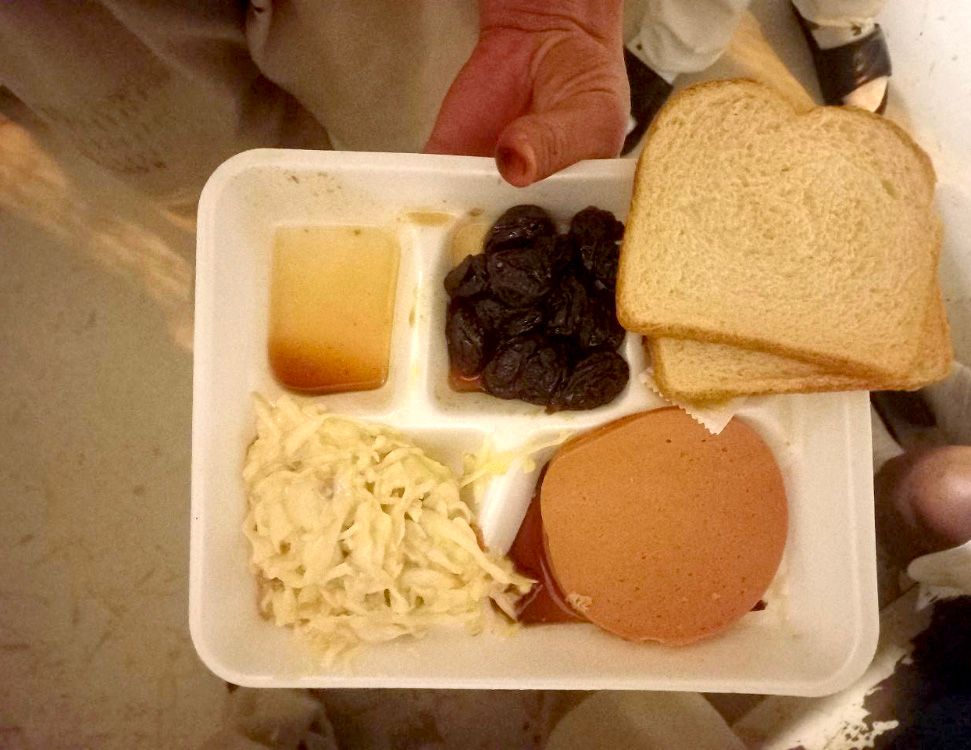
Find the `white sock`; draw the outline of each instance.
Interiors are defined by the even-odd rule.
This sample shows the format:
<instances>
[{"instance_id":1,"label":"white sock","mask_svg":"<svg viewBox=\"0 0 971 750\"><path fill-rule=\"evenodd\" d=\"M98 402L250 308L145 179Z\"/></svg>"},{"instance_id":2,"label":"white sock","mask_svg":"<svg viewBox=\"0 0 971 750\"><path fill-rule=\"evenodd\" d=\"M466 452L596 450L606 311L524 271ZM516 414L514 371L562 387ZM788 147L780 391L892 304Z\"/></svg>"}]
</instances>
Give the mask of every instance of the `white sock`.
<instances>
[{"instance_id":1,"label":"white sock","mask_svg":"<svg viewBox=\"0 0 971 750\"><path fill-rule=\"evenodd\" d=\"M866 83L856 89L849 94L843 97L843 104L858 107L869 111L874 112L878 109L888 88L889 78L885 76L882 76Z\"/></svg>"},{"instance_id":2,"label":"white sock","mask_svg":"<svg viewBox=\"0 0 971 750\"><path fill-rule=\"evenodd\" d=\"M679 73L674 73L658 70L653 72L655 72L658 76L672 86Z\"/></svg>"},{"instance_id":3,"label":"white sock","mask_svg":"<svg viewBox=\"0 0 971 750\"><path fill-rule=\"evenodd\" d=\"M810 30L814 38L821 49L829 49L841 46L864 37L871 33L875 26L873 19L867 21L846 26L819 26Z\"/></svg>"}]
</instances>

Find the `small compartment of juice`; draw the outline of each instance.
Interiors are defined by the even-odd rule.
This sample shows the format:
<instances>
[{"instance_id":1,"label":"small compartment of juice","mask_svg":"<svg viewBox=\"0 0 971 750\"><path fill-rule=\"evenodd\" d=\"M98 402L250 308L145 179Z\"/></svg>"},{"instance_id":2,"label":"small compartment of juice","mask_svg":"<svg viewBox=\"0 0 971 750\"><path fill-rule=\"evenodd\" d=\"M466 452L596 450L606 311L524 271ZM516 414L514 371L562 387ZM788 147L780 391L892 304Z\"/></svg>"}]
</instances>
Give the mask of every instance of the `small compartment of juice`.
<instances>
[{"instance_id":1,"label":"small compartment of juice","mask_svg":"<svg viewBox=\"0 0 971 750\"><path fill-rule=\"evenodd\" d=\"M321 226L317 227L282 227L277 230L274 242L270 302L268 355L273 374L282 385L295 390L317 393L369 390L381 387L387 379L399 254L398 242L391 232L377 227Z\"/></svg>"}]
</instances>

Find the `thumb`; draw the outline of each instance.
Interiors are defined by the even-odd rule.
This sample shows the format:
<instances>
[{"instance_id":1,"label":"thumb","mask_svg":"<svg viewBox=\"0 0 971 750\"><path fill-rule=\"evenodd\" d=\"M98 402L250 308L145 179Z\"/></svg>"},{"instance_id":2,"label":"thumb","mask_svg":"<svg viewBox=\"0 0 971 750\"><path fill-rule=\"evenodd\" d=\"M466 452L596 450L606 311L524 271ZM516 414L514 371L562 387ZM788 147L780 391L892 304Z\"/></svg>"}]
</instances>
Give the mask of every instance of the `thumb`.
<instances>
[{"instance_id":1,"label":"thumb","mask_svg":"<svg viewBox=\"0 0 971 750\"><path fill-rule=\"evenodd\" d=\"M589 92L575 95L562 101L549 110L520 117L511 122L499 135L496 151L497 166L504 179L515 186L522 187L547 177L583 159L610 158L618 156L625 138L627 116L618 98L606 92Z\"/></svg>"},{"instance_id":2,"label":"thumb","mask_svg":"<svg viewBox=\"0 0 971 750\"><path fill-rule=\"evenodd\" d=\"M514 64L516 55L523 57L523 52L480 43L455 79L443 101L431 134L424 148L425 153L489 156L494 155L498 137L503 128L525 109L528 102L528 92L517 76L518 66ZM508 63L497 70L493 58L499 56Z\"/></svg>"}]
</instances>

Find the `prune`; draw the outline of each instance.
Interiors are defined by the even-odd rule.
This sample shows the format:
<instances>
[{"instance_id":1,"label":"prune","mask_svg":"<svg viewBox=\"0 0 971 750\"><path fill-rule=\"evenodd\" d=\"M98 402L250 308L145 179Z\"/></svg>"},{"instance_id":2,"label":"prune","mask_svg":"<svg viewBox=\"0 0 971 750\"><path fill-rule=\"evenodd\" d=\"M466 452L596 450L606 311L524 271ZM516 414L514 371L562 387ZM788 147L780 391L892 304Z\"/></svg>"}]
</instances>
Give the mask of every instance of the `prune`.
<instances>
[{"instance_id":1,"label":"prune","mask_svg":"<svg viewBox=\"0 0 971 750\"><path fill-rule=\"evenodd\" d=\"M542 325L545 319L544 311L538 307L519 309L512 308L492 298L484 296L475 300L471 303L476 315L489 337L503 340L530 332Z\"/></svg>"},{"instance_id":2,"label":"prune","mask_svg":"<svg viewBox=\"0 0 971 750\"><path fill-rule=\"evenodd\" d=\"M563 382L559 391L550 399L548 411L589 409L598 407L608 403L621 393L626 386L629 376L628 363L616 351L597 351L580 360L574 367L572 373Z\"/></svg>"},{"instance_id":3,"label":"prune","mask_svg":"<svg viewBox=\"0 0 971 750\"><path fill-rule=\"evenodd\" d=\"M552 395L557 392L561 384L569 376L568 360L562 348L550 343L537 351L535 355L527 360L520 374L518 398L530 403L544 406L548 404Z\"/></svg>"},{"instance_id":4,"label":"prune","mask_svg":"<svg viewBox=\"0 0 971 750\"><path fill-rule=\"evenodd\" d=\"M626 332L616 319L614 300L609 291L596 296L592 302L587 308L587 314L582 320L576 333L577 342L581 349L588 350L603 347L614 349L618 348L626 336Z\"/></svg>"},{"instance_id":5,"label":"prune","mask_svg":"<svg viewBox=\"0 0 971 750\"><path fill-rule=\"evenodd\" d=\"M516 311L507 318L500 332L503 337L510 338L522 335L533 331L543 324L545 317L543 311L538 308L532 308L520 311Z\"/></svg>"},{"instance_id":6,"label":"prune","mask_svg":"<svg viewBox=\"0 0 971 750\"><path fill-rule=\"evenodd\" d=\"M610 290L615 288L619 260L619 249L615 243L592 243L580 246L581 264L600 288Z\"/></svg>"},{"instance_id":7,"label":"prune","mask_svg":"<svg viewBox=\"0 0 971 750\"><path fill-rule=\"evenodd\" d=\"M453 369L463 376L470 377L478 374L485 363L488 345L486 332L473 309L465 305L458 305L448 311L446 325L446 339L449 359Z\"/></svg>"},{"instance_id":8,"label":"prune","mask_svg":"<svg viewBox=\"0 0 971 750\"><path fill-rule=\"evenodd\" d=\"M519 336L500 346L482 372L482 382L486 391L501 398L523 400L530 403L546 405L567 374L567 357L561 348L549 343L539 336Z\"/></svg>"},{"instance_id":9,"label":"prune","mask_svg":"<svg viewBox=\"0 0 971 750\"><path fill-rule=\"evenodd\" d=\"M552 335L570 337L577 335L588 315L589 299L585 285L573 276L568 276L561 281L551 294L548 303L548 319L546 330Z\"/></svg>"},{"instance_id":10,"label":"prune","mask_svg":"<svg viewBox=\"0 0 971 750\"><path fill-rule=\"evenodd\" d=\"M526 360L534 355L543 345L542 339L538 337L520 337L500 345L495 354L485 367L482 374L483 385L487 392L502 398L516 398L518 394L520 373L524 368Z\"/></svg>"},{"instance_id":11,"label":"prune","mask_svg":"<svg viewBox=\"0 0 971 750\"><path fill-rule=\"evenodd\" d=\"M513 308L527 307L536 303L549 293L552 283L552 259L549 252L545 252L539 247L501 249L487 256L488 290L498 299Z\"/></svg>"},{"instance_id":12,"label":"prune","mask_svg":"<svg viewBox=\"0 0 971 750\"><path fill-rule=\"evenodd\" d=\"M554 239L551 251L552 261L552 271L555 277L559 277L567 275L574 263L575 253L575 248L573 239L567 234L563 234L558 236Z\"/></svg>"},{"instance_id":13,"label":"prune","mask_svg":"<svg viewBox=\"0 0 971 750\"><path fill-rule=\"evenodd\" d=\"M619 241L623 235L624 227L622 222L618 221L611 212L590 206L574 215L570 223L569 234L579 239L600 239L611 242Z\"/></svg>"},{"instance_id":14,"label":"prune","mask_svg":"<svg viewBox=\"0 0 971 750\"><path fill-rule=\"evenodd\" d=\"M539 237L551 237L555 235L555 227L548 213L538 206L525 204L512 207L502 214L487 233L485 241L485 254L508 248L528 246Z\"/></svg>"},{"instance_id":15,"label":"prune","mask_svg":"<svg viewBox=\"0 0 971 750\"><path fill-rule=\"evenodd\" d=\"M623 225L609 212L590 207L576 214L571 222L569 234L573 239L581 266L600 288L613 289L615 285L619 255L617 243L623 236Z\"/></svg>"},{"instance_id":16,"label":"prune","mask_svg":"<svg viewBox=\"0 0 971 750\"><path fill-rule=\"evenodd\" d=\"M622 344L626 333L617 321L613 296L619 251L617 245L624 228L609 212L590 207L574 216L569 232L558 236L550 216L537 206L520 205L505 212L488 233L483 254L468 257L445 278L445 287L451 299L446 326L448 351L453 371L465 377L481 375L481 388L495 396L546 405L548 410L594 408L612 400L625 387L630 375L626 361L614 350Z\"/></svg>"},{"instance_id":17,"label":"prune","mask_svg":"<svg viewBox=\"0 0 971 750\"><path fill-rule=\"evenodd\" d=\"M481 293L487 289L487 281L486 260L483 254L465 256L467 257L447 274L444 281L444 287L450 298L454 299L470 297Z\"/></svg>"},{"instance_id":18,"label":"prune","mask_svg":"<svg viewBox=\"0 0 971 750\"><path fill-rule=\"evenodd\" d=\"M506 305L488 296L484 296L473 300L472 305L479 320L488 334L504 334L506 324L514 312Z\"/></svg>"}]
</instances>

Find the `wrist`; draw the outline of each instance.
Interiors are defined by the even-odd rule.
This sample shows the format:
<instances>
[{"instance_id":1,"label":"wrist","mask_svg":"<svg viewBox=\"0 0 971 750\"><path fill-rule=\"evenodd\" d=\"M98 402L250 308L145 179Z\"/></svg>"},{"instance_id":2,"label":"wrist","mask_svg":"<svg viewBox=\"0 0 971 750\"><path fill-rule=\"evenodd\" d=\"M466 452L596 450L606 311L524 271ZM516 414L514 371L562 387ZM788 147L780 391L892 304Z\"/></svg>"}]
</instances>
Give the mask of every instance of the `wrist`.
<instances>
[{"instance_id":1,"label":"wrist","mask_svg":"<svg viewBox=\"0 0 971 750\"><path fill-rule=\"evenodd\" d=\"M622 36L623 0L512 0L480 0L480 27L482 31L498 28L514 29L526 32L544 32L554 30L580 30L605 42L619 42Z\"/></svg>"}]
</instances>

